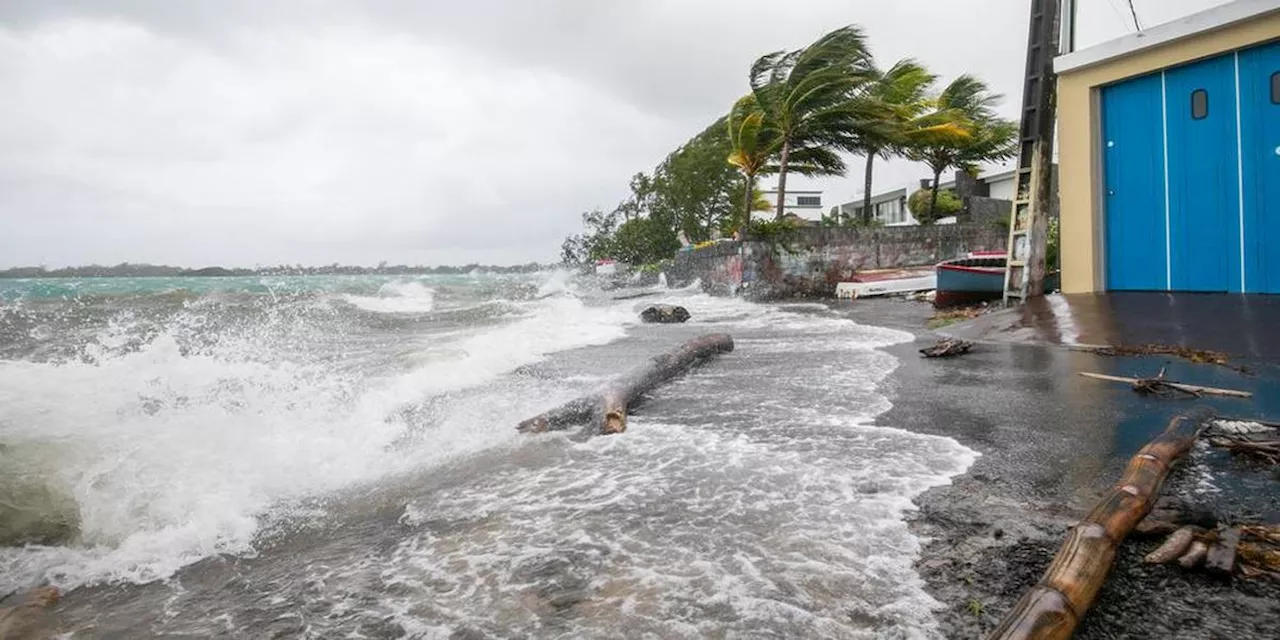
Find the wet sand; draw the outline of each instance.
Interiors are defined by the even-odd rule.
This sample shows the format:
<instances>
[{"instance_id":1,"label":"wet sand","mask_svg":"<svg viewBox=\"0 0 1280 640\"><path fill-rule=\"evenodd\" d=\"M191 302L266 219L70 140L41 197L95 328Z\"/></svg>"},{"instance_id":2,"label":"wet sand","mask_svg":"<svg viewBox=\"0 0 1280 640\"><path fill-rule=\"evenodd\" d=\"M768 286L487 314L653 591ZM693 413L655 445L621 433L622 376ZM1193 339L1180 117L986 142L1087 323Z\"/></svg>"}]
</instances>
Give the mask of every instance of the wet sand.
<instances>
[{"instance_id":1,"label":"wet sand","mask_svg":"<svg viewBox=\"0 0 1280 640\"><path fill-rule=\"evenodd\" d=\"M933 344L939 336L923 328L932 311L927 305L893 300L867 300L836 305L857 321L915 332L917 342L888 348L902 363L885 384L893 406L878 422L950 437L984 454L966 474L919 497L911 529L925 540L917 567L931 594L946 607L937 614L947 638L977 638L990 631L1024 591L1040 578L1070 527L1119 476L1127 459L1165 426L1172 415L1195 404L1207 404L1225 415L1280 419L1280 367L1275 362L1245 361L1255 375L1157 357L1105 357L1058 347L981 343L967 356L949 360L924 360L915 350ZM1167 566L1143 566L1140 559L1160 542L1132 538L1124 544L1108 582L1077 632L1076 638L1273 638L1280 625L1280 583L1220 578ZM1163 492L1211 508L1226 519L1280 522L1280 477L1273 471L1249 466L1201 446L1172 475ZM1079 378L1079 370L1126 375L1152 373L1167 365L1170 378L1253 391L1254 400L1207 399L1188 402L1142 398L1125 387Z\"/></svg>"}]
</instances>

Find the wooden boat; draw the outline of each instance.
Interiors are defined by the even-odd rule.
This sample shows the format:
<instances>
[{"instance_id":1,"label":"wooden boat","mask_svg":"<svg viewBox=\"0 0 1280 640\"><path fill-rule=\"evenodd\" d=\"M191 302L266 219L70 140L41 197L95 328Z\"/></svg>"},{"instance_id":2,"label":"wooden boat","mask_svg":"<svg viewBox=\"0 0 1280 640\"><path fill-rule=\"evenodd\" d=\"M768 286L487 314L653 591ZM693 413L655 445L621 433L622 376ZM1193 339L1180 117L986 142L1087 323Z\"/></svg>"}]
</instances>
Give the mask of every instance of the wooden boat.
<instances>
[{"instance_id":1,"label":"wooden boat","mask_svg":"<svg viewBox=\"0 0 1280 640\"><path fill-rule=\"evenodd\" d=\"M888 295L906 294L936 289L936 275L932 269L887 269L865 271L855 274L850 281L838 283L836 289L837 298L858 298Z\"/></svg>"},{"instance_id":2,"label":"wooden boat","mask_svg":"<svg viewBox=\"0 0 1280 640\"><path fill-rule=\"evenodd\" d=\"M934 305L939 308L975 304L1002 298L1008 256L1003 252L973 252L967 257L944 261L936 266L937 287ZM1058 289L1058 273L1050 273L1046 282L1046 290Z\"/></svg>"}]
</instances>

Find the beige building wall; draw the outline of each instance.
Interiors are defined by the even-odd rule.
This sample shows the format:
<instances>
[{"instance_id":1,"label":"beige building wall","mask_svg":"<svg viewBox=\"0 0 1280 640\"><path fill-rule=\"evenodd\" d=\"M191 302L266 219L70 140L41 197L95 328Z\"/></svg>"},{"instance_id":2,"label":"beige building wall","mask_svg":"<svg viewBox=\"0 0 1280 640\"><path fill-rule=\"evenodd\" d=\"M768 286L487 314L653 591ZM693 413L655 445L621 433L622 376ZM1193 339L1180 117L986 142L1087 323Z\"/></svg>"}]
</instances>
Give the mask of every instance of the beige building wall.
<instances>
[{"instance_id":1,"label":"beige building wall","mask_svg":"<svg viewBox=\"0 0 1280 640\"><path fill-rule=\"evenodd\" d=\"M1104 273L1102 189L1100 142L1100 88L1119 81L1280 38L1280 13L1272 13L1257 19L1197 35L1087 67L1063 72L1058 78L1058 141L1060 172L1062 288L1065 293L1084 293L1104 290Z\"/></svg>"}]
</instances>

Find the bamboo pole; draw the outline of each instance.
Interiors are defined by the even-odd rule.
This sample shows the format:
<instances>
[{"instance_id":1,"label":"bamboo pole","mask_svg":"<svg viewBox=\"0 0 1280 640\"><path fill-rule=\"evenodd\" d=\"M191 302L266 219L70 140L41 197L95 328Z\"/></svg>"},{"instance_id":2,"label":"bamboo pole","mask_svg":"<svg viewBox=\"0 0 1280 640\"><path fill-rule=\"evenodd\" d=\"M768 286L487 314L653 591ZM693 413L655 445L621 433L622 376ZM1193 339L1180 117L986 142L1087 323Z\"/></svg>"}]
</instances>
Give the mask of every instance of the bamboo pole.
<instances>
[{"instance_id":1,"label":"bamboo pole","mask_svg":"<svg viewBox=\"0 0 1280 640\"><path fill-rule=\"evenodd\" d=\"M1173 463L1189 450L1212 416L1205 411L1174 417L1165 431L1140 450L1130 461L1121 479L1067 536L1066 540L1043 577L1019 600L997 628L988 636L988 640L1056 640L1069 638L1092 603L1110 571L1119 546L1126 536L1151 510Z\"/></svg>"},{"instance_id":2,"label":"bamboo pole","mask_svg":"<svg viewBox=\"0 0 1280 640\"><path fill-rule=\"evenodd\" d=\"M1234 390L1194 385L1160 379L1161 383L1171 388L1177 389L1194 394L1205 394L1244 398L1251 398L1253 393ZM1079 375L1088 378L1108 381L1123 382L1131 384L1137 384L1144 381L1143 379L1086 372L1079 372Z\"/></svg>"},{"instance_id":3,"label":"bamboo pole","mask_svg":"<svg viewBox=\"0 0 1280 640\"><path fill-rule=\"evenodd\" d=\"M576 399L533 418L521 422L517 427L520 432L535 433L566 429L576 424L588 423L588 433L592 435L623 433L626 428L627 409L638 401L640 396L707 359L733 350L734 344L730 335L721 333L704 335L686 342L674 351L653 357L645 364L630 371L595 393Z\"/></svg>"}]
</instances>

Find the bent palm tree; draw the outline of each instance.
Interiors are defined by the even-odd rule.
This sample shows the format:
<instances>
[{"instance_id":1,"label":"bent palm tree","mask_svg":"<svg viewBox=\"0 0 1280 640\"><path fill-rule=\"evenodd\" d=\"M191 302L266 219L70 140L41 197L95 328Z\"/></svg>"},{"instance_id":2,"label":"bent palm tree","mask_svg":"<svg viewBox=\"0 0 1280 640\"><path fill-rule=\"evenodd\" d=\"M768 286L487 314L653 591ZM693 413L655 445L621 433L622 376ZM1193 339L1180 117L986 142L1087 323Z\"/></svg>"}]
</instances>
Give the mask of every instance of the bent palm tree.
<instances>
[{"instance_id":1,"label":"bent palm tree","mask_svg":"<svg viewBox=\"0 0 1280 640\"><path fill-rule=\"evenodd\" d=\"M779 51L762 56L751 66L750 81L754 102L762 116L759 125L777 144L778 189L776 217L781 218L784 212L787 174L791 171L813 175L844 174L844 165L831 150L853 150L856 134L873 123L876 116L867 103L854 99L859 88L872 78L872 65L861 30L855 26L847 26L827 34L806 48L790 52Z\"/></svg>"},{"instance_id":2,"label":"bent palm tree","mask_svg":"<svg viewBox=\"0 0 1280 640\"><path fill-rule=\"evenodd\" d=\"M744 178L744 208L741 219L734 226L738 229L742 229L749 223L754 203L755 184L758 177L769 169L769 161L780 146L780 141L771 131L764 128L763 124L765 115L759 108L754 95L748 94L736 102L730 112L727 122L731 151L727 158L728 163L737 168Z\"/></svg>"},{"instance_id":3,"label":"bent palm tree","mask_svg":"<svg viewBox=\"0 0 1280 640\"><path fill-rule=\"evenodd\" d=\"M975 169L981 163L1005 160L1016 155L1017 123L999 117L994 110L1003 97L990 91L983 81L968 75L961 75L938 95L931 117L963 128L967 135L961 138L945 135L928 135L907 148L904 155L910 159L928 164L933 173L933 183L928 216L931 222L935 215L941 174L949 168Z\"/></svg>"},{"instance_id":4,"label":"bent palm tree","mask_svg":"<svg viewBox=\"0 0 1280 640\"><path fill-rule=\"evenodd\" d=\"M934 104L928 94L937 77L913 59L903 59L887 70L871 69L872 78L857 98L880 115L875 125L862 128L857 134L855 150L866 158L862 215L862 222L869 224L873 217L871 206L874 164L877 157L886 159L903 153L906 149L929 142L961 141L970 134L958 123L939 117L932 111Z\"/></svg>"}]
</instances>

